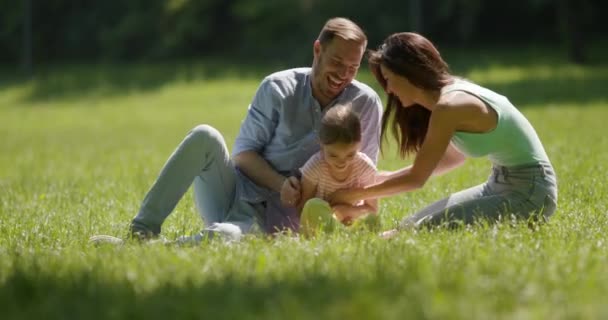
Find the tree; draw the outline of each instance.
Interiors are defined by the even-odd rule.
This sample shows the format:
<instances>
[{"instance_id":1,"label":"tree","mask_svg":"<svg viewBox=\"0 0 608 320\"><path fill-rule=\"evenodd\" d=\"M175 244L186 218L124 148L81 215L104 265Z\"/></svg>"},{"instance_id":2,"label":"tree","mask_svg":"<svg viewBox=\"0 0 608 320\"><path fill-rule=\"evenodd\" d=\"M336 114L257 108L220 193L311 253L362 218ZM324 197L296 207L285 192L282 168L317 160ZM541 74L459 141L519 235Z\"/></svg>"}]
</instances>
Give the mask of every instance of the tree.
<instances>
[{"instance_id":1,"label":"tree","mask_svg":"<svg viewBox=\"0 0 608 320\"><path fill-rule=\"evenodd\" d=\"M585 53L585 49L587 44L586 37L586 33L584 29L584 22L589 14L590 6L587 0L558 0L556 8L557 18L561 35L567 47L569 59L573 62L582 64L588 61Z\"/></svg>"},{"instance_id":2,"label":"tree","mask_svg":"<svg viewBox=\"0 0 608 320\"><path fill-rule=\"evenodd\" d=\"M32 53L33 49L32 40L32 11L31 0L23 0L23 38L22 65L25 75L29 77L33 74L33 66Z\"/></svg>"}]
</instances>

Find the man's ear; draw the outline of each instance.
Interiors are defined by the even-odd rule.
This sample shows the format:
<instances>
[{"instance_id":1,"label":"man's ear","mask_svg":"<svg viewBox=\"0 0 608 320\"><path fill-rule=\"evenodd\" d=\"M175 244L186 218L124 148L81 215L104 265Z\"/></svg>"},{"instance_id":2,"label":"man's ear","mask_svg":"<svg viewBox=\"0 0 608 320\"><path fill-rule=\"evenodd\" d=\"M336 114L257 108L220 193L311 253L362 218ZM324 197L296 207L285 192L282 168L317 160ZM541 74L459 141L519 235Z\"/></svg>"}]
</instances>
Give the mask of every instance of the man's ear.
<instances>
[{"instance_id":1,"label":"man's ear","mask_svg":"<svg viewBox=\"0 0 608 320\"><path fill-rule=\"evenodd\" d=\"M313 48L313 55L316 59L319 56L322 50L322 47L320 42L318 39L314 41Z\"/></svg>"}]
</instances>

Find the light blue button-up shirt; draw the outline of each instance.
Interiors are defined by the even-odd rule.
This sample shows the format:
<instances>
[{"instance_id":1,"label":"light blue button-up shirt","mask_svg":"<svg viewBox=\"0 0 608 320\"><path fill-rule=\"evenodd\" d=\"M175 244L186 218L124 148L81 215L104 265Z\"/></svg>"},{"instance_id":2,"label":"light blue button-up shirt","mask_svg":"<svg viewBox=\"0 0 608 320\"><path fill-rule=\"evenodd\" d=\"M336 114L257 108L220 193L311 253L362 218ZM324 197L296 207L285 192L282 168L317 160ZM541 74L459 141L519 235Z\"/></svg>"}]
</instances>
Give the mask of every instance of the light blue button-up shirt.
<instances>
[{"instance_id":1,"label":"light blue button-up shirt","mask_svg":"<svg viewBox=\"0 0 608 320\"><path fill-rule=\"evenodd\" d=\"M263 80L255 95L242 124L233 149L233 156L245 151L256 151L276 170L287 177L303 165L312 155L319 151L318 134L322 116L329 108L323 110L312 94L311 77L311 68L297 68L278 72L270 75ZM376 163L378 157L380 126L382 107L378 94L368 86L354 79L328 107L338 104L352 103L352 109L360 115L362 129L362 151ZM239 178L237 189L239 199L254 203L266 201L272 198L277 199L278 193L257 185L237 169Z\"/></svg>"}]
</instances>

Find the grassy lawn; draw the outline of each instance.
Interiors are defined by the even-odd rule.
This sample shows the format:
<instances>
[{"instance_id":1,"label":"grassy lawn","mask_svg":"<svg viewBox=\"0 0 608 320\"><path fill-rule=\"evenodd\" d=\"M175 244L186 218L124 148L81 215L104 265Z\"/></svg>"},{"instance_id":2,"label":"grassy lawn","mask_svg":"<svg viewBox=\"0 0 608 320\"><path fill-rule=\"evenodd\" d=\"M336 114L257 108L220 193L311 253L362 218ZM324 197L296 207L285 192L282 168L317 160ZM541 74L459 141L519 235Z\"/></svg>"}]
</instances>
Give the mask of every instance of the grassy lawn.
<instances>
[{"instance_id":1,"label":"grassy lawn","mask_svg":"<svg viewBox=\"0 0 608 320\"><path fill-rule=\"evenodd\" d=\"M287 236L270 239L250 237L238 243L208 242L191 248L158 245L92 246L86 242L92 234L124 235L143 197L170 153L191 127L208 122L223 132L231 147L248 104L262 76L273 69L186 62L162 65L96 65L48 67L30 81L0 75L0 294L0 319L186 319L535 319L608 318L608 238L607 172L608 64L583 67L564 63L550 49L541 52L475 53L481 58L469 58L456 52L446 57L456 72L509 96L535 126L555 167L560 184L558 211L550 223L534 231L522 224L475 227L459 231L438 230L404 234L387 242L368 232L335 234L308 241ZM399 219L450 193L483 182L490 172L488 160L471 159L459 170L431 180L423 190L381 201L383 226L394 227ZM163 235L170 239L202 229L189 192L163 226ZM406 164L389 148L378 166L382 169L396 169ZM371 76L363 69L358 79L371 83Z\"/></svg>"}]
</instances>

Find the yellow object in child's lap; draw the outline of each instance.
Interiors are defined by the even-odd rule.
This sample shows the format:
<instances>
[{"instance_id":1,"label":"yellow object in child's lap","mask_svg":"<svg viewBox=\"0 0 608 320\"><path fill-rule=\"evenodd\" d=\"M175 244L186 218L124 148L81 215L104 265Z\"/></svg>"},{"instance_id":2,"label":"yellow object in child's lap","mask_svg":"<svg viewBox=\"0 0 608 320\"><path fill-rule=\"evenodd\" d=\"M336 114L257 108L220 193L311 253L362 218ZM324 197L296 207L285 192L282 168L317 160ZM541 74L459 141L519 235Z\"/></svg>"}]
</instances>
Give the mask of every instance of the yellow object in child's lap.
<instances>
[{"instance_id":1,"label":"yellow object in child's lap","mask_svg":"<svg viewBox=\"0 0 608 320\"><path fill-rule=\"evenodd\" d=\"M307 201L302 210L300 221L300 232L306 236L312 236L320 232L332 232L337 229L342 229L346 227L341 222L337 220L329 203L319 198L314 198ZM354 228L358 229L362 228L366 228L370 230L375 231L380 229L379 217L375 214L370 214L352 222L352 226L349 228Z\"/></svg>"}]
</instances>

